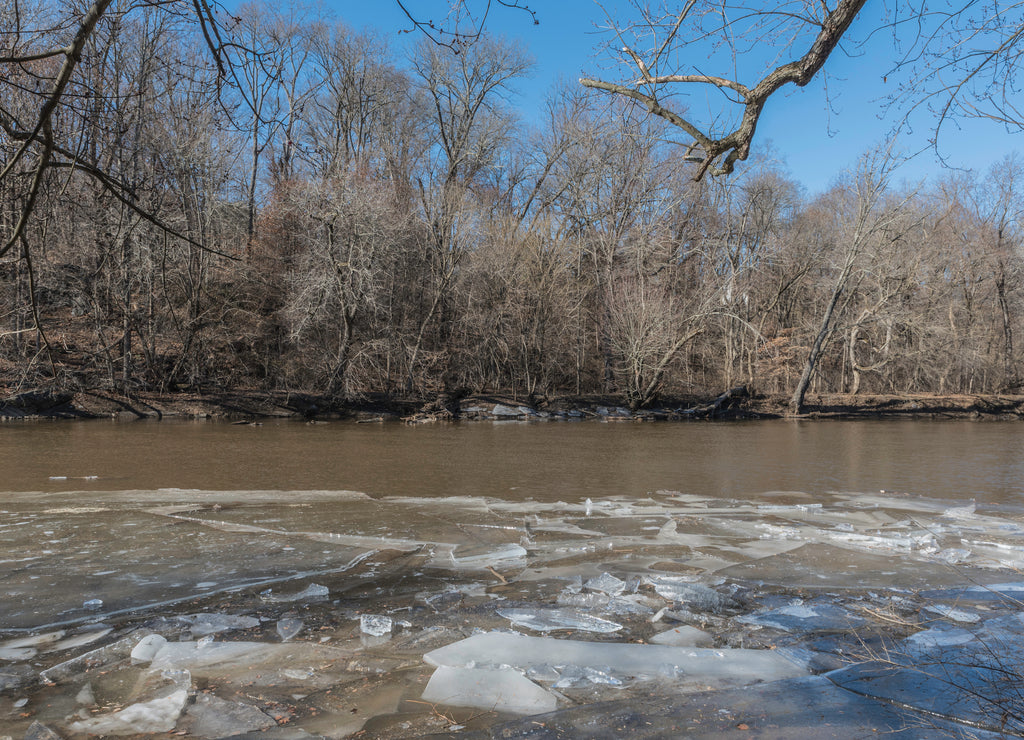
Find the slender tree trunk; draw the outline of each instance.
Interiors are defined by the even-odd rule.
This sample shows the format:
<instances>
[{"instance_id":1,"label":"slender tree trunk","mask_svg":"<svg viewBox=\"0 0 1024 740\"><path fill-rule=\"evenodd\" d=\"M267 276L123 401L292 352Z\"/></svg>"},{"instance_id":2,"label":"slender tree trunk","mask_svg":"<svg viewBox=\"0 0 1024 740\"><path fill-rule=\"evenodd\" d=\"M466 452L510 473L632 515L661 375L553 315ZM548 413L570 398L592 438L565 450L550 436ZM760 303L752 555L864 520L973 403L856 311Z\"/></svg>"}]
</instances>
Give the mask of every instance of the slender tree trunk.
<instances>
[{"instance_id":1,"label":"slender tree trunk","mask_svg":"<svg viewBox=\"0 0 1024 740\"><path fill-rule=\"evenodd\" d=\"M831 333L834 313L851 274L854 261L859 251L856 245L858 237L854 236L855 240L833 289L816 336L804 365L802 373L789 404L790 412L795 415L802 413L805 398L823 349L826 340Z\"/></svg>"}]
</instances>

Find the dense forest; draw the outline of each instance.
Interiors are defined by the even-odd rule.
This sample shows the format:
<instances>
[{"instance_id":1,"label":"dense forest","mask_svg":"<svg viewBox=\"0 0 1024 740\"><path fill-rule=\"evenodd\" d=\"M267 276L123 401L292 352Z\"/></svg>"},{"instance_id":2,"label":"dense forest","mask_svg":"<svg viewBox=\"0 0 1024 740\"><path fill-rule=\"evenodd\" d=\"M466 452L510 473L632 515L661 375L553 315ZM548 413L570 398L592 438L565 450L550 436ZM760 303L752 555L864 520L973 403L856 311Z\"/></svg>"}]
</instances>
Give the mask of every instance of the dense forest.
<instances>
[{"instance_id":1,"label":"dense forest","mask_svg":"<svg viewBox=\"0 0 1024 740\"><path fill-rule=\"evenodd\" d=\"M1024 163L1011 155L984 174L950 171L932 183L906 184L900 175L898 143L884 142L841 171L829 191L809 197L790 173L764 153L738 165L730 176L694 178L699 167L665 131L671 124L622 98L572 84L551 91L546 110L528 125L517 117L512 95L533 64L522 46L488 35L456 52L424 36L399 53L381 36L280 6L246 5L234 20L234 38L247 49L226 72L208 52L207 28L157 5L106 12L91 30L59 106L35 135L75 147L32 152L4 126L0 229L11 238L0 257L0 394L39 387L117 390L297 389L345 400L376 393L430 398L441 391L508 392L520 395L615 393L637 407L664 396L719 391L742 383L760 393L985 393L1019 391L1024 299L1021 233ZM39 107L39 80L60 79L53 56L24 60L5 68L3 114L9 120ZM33 25L26 4L18 28ZM48 167L35 167L33 157L51 157Z\"/></svg>"}]
</instances>

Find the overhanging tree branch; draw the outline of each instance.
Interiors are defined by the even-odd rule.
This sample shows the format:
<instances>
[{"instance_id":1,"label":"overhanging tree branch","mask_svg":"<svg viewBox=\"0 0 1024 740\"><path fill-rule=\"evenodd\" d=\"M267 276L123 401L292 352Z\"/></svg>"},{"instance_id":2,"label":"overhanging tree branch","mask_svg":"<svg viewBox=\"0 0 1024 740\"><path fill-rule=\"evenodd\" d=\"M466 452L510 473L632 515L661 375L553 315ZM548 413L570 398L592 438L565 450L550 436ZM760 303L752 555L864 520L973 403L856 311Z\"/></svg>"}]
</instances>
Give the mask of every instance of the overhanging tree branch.
<instances>
[{"instance_id":1,"label":"overhanging tree branch","mask_svg":"<svg viewBox=\"0 0 1024 740\"><path fill-rule=\"evenodd\" d=\"M668 46L676 40L678 31L695 5L691 0L680 13L668 37L652 56L650 63L644 61L638 52L628 47L622 50L633 62L640 72L640 78L626 85L585 77L579 81L583 86L630 98L642 104L653 114L661 117L685 131L693 140L687 151L688 156L696 153L700 163L695 178L699 180L708 172L715 175L732 173L736 163L748 157L759 119L767 101L784 86L791 83L802 87L809 83L822 68L864 6L867 0L840 0L835 8L827 11L813 42L801 58L774 68L752 87L726 77L703 74L679 74L657 75L652 73ZM714 134L710 126L702 127L662 104L657 93L669 85L687 85L691 84L711 85L737 94L742 113L739 123L734 130L723 135Z\"/></svg>"}]
</instances>

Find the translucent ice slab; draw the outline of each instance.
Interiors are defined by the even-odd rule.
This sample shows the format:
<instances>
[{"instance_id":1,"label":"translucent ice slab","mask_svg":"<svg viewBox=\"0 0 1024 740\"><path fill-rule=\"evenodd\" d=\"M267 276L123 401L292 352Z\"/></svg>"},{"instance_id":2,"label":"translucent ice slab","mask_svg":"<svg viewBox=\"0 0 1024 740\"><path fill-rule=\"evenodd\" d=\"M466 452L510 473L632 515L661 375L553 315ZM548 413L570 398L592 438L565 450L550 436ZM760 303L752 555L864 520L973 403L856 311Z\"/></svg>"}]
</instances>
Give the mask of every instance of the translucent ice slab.
<instances>
[{"instance_id":1,"label":"translucent ice slab","mask_svg":"<svg viewBox=\"0 0 1024 740\"><path fill-rule=\"evenodd\" d=\"M556 708L556 696L513 669L462 668L439 665L432 676L421 698L429 702L525 715L539 714L552 711Z\"/></svg>"},{"instance_id":2,"label":"translucent ice slab","mask_svg":"<svg viewBox=\"0 0 1024 740\"><path fill-rule=\"evenodd\" d=\"M805 675L808 669L777 652L764 650L686 648L656 645L592 642L526 636L513 633L489 632L476 635L426 654L423 658L432 665L454 667L510 666L522 671L538 665L591 667L598 666L617 675L636 677L670 677L699 688L738 686Z\"/></svg>"}]
</instances>

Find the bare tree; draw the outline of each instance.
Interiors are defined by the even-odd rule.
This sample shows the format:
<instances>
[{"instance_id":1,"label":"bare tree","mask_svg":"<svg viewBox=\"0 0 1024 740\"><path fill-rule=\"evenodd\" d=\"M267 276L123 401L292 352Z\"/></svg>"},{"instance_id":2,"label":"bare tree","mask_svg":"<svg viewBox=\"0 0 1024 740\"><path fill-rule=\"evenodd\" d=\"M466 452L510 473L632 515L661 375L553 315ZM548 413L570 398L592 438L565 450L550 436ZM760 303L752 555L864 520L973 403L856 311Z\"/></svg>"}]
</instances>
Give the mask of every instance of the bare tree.
<instances>
[{"instance_id":1,"label":"bare tree","mask_svg":"<svg viewBox=\"0 0 1024 740\"><path fill-rule=\"evenodd\" d=\"M419 180L419 192L423 216L428 232L428 243L432 272L426 310L409 347L410 386L428 329L440 310L444 309L458 265L472 245L473 236L471 208L473 190L482 174L497 161L500 149L509 136L512 118L502 103L514 80L526 74L532 63L519 46L485 37L468 47L464 53L455 56L427 41L422 41L412 62L413 70L427 96L430 113L428 121L433 137L433 147L424 174Z\"/></svg>"},{"instance_id":2,"label":"bare tree","mask_svg":"<svg viewBox=\"0 0 1024 740\"><path fill-rule=\"evenodd\" d=\"M800 376L789 404L792 413L799 414L803 411L804 399L826 343L835 329L838 307L859 267L859 261L867 249L877 241L890 243L902 238L906 232L906 225L900 219L910 197L887 198L890 178L899 161L890 150L879 149L862 157L855 171L851 172L849 185L841 191L832 193L837 197L829 209L836 221L832 237L837 243L831 268L834 278Z\"/></svg>"},{"instance_id":3,"label":"bare tree","mask_svg":"<svg viewBox=\"0 0 1024 740\"><path fill-rule=\"evenodd\" d=\"M295 212L304 231L305 250L299 257L289 279L291 289L284 309L300 355L310 359L310 366L321 368L316 375L323 391L332 396L349 396L353 392L348 383L348 370L361 342L374 339L375 318L384 311L390 264L394 264L394 254L408 237L407 223L385 189L355 173L343 173L336 177L291 189L289 205Z\"/></svg>"}]
</instances>

